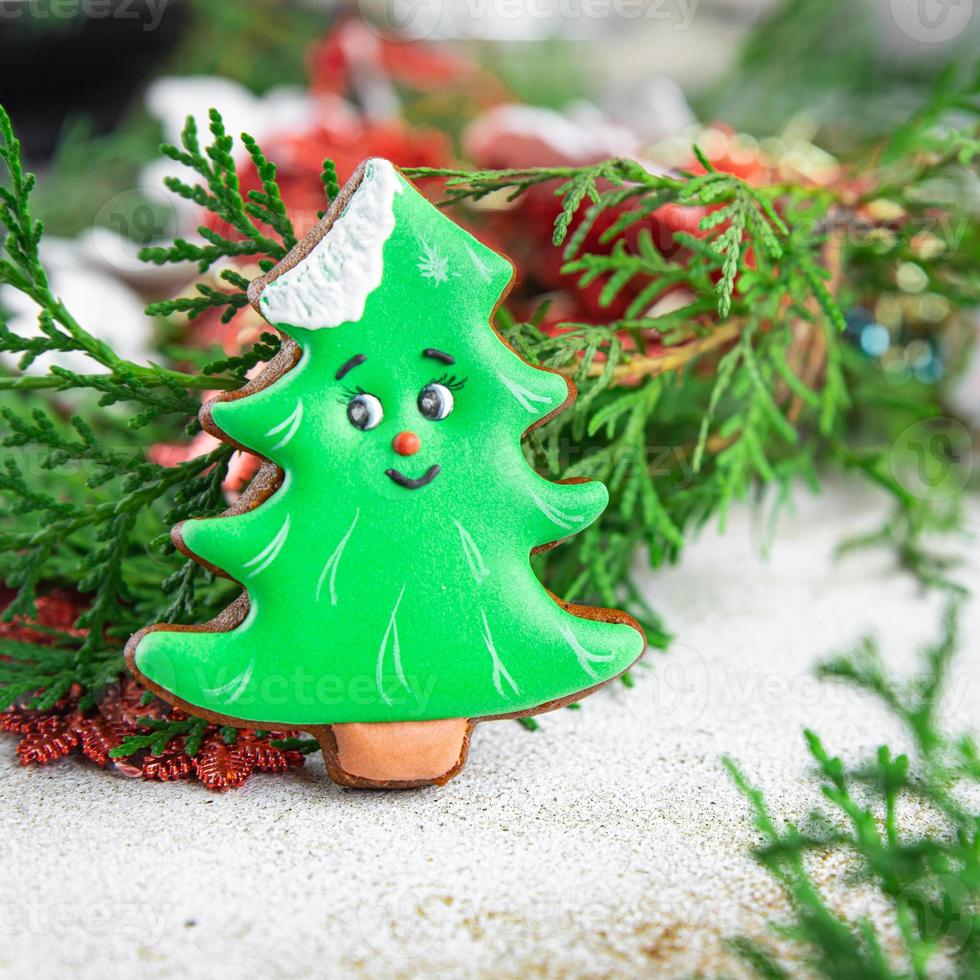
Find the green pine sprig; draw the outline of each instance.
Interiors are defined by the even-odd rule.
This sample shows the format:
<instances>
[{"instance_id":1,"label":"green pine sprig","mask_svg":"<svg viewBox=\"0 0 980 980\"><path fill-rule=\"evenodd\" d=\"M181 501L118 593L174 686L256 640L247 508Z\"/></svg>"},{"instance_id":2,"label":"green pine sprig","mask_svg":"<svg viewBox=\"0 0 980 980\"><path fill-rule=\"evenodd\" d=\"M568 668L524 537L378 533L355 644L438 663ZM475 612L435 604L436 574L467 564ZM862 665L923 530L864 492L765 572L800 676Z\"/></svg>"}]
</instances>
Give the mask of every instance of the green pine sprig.
<instances>
[{"instance_id":1,"label":"green pine sprig","mask_svg":"<svg viewBox=\"0 0 980 980\"><path fill-rule=\"evenodd\" d=\"M165 718L142 717L137 722L140 727L149 729L148 733L127 736L119 745L110 750L109 757L116 759L129 757L137 752L147 750L151 756L161 756L171 747L171 743L179 741L187 755L193 757L199 752L207 727L207 722L203 719L193 718L177 720Z\"/></svg>"},{"instance_id":2,"label":"green pine sprig","mask_svg":"<svg viewBox=\"0 0 980 980\"><path fill-rule=\"evenodd\" d=\"M807 970L824 977L858 976L894 980L901 977L928 978L941 957L945 959L944 974L973 977L980 969L980 818L969 791L980 781L980 761L973 735L951 735L944 730L938 713L956 646L963 600L955 598L948 602L941 639L923 651L921 673L911 681L902 682L888 675L875 642L866 638L855 651L836 656L818 669L820 677L853 685L878 699L903 728L915 750L913 756L897 754L883 744L871 760L849 767L831 753L813 731L804 733L830 811L811 813L805 829L775 819L764 797L731 758L724 762L737 788L746 799L763 842L754 851L755 858L783 888L794 918L773 928L792 943ZM832 908L809 872L807 855L845 848L855 859L860 876L872 883L887 904L899 932L900 948L886 955L884 940L867 920L848 921ZM760 977L789 977L793 971L765 941L742 936L733 940L733 948ZM917 834L899 824L899 807L909 800L922 801L934 815L934 828Z\"/></svg>"},{"instance_id":3,"label":"green pine sprig","mask_svg":"<svg viewBox=\"0 0 980 980\"><path fill-rule=\"evenodd\" d=\"M650 298L671 285L667 264L649 242L642 243L640 256L631 255L620 235L664 204L710 208L699 223L707 237L677 236L677 242L697 250L693 264L673 264L678 279L685 270L690 277L720 271L716 288L718 314L723 320L731 311L735 281L748 248L772 261L783 256L782 238L788 237L788 228L773 204L785 191L781 188L754 188L736 176L716 171L697 147L694 153L707 171L703 174L682 173L675 175L653 174L633 160L615 159L584 167L561 167L469 172L442 168L407 168L409 176L444 178L448 202L478 201L493 193L505 193L509 201L540 185L554 185L553 192L562 202L554 224L553 241L556 246L566 245L566 272L582 272L584 286L603 273L610 274L602 298L606 306L635 275L643 274L652 279ZM586 235L602 212L631 202L635 206L619 216L602 237L603 242L617 241L613 255L588 255L576 260ZM585 200L592 203L583 216L578 213Z\"/></svg>"}]
</instances>

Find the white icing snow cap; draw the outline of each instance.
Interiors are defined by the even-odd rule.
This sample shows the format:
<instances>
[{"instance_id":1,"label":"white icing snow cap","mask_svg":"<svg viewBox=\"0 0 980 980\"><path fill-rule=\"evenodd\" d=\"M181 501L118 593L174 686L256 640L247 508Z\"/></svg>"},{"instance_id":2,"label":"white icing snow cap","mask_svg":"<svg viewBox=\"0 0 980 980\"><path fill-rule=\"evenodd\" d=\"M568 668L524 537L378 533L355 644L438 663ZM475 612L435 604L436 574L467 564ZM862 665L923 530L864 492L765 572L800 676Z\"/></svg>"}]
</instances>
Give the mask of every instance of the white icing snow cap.
<instances>
[{"instance_id":1,"label":"white icing snow cap","mask_svg":"<svg viewBox=\"0 0 980 980\"><path fill-rule=\"evenodd\" d=\"M381 284L383 272L383 249L395 226L393 204L395 195L403 192L404 182L390 162L381 158L371 158L365 162L363 178L343 211L331 228L302 261L267 285L258 300L262 313L272 324L284 324L311 329L331 328L362 318L367 297Z\"/></svg>"}]
</instances>

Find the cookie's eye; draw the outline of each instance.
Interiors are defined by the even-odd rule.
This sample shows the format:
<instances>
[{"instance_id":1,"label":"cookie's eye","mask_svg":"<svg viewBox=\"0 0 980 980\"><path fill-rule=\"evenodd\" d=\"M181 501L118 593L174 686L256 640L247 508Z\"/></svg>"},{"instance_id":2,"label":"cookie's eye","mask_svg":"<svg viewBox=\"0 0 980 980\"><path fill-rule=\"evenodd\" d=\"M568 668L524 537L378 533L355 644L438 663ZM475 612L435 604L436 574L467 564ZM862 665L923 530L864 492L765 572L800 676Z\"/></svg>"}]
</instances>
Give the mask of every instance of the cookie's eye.
<instances>
[{"instance_id":1,"label":"cookie's eye","mask_svg":"<svg viewBox=\"0 0 980 980\"><path fill-rule=\"evenodd\" d=\"M379 398L367 392L359 392L347 402L347 416L352 426L360 430L370 430L376 428L381 422L383 418L383 408Z\"/></svg>"},{"instance_id":2,"label":"cookie's eye","mask_svg":"<svg viewBox=\"0 0 980 980\"><path fill-rule=\"evenodd\" d=\"M452 391L446 386L437 382L433 382L426 385L419 394L417 402L420 413L425 417L435 422L444 419L452 412L454 405L454 397Z\"/></svg>"}]
</instances>

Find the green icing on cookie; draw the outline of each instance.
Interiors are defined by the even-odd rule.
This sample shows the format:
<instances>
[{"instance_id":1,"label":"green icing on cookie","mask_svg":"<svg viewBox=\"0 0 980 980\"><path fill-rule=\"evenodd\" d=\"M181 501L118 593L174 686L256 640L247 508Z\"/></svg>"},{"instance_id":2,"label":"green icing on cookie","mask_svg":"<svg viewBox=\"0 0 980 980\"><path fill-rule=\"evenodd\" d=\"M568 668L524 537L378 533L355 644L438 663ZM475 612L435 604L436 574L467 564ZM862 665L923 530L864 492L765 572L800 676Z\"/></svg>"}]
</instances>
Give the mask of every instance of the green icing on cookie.
<instances>
[{"instance_id":1,"label":"green icing on cookie","mask_svg":"<svg viewBox=\"0 0 980 980\"><path fill-rule=\"evenodd\" d=\"M296 726L331 723L470 718L523 711L594 686L624 671L643 651L642 633L627 624L581 618L555 603L530 569L530 550L585 529L607 505L602 483L555 484L533 473L520 450L521 433L567 401L565 378L527 365L500 340L489 325L489 315L511 278L511 265L431 206L387 161L371 160L345 212L306 258L265 287L259 307L302 348L299 362L276 382L249 396L212 404L212 421L232 439L275 462L285 472L282 484L265 502L243 514L184 522L180 530L185 548L240 581L250 596L248 616L230 632L175 631L164 627L141 634L132 656L145 678L191 705L234 718ZM417 436L417 451L403 456L393 446L403 432ZM403 434L398 447L412 450L416 441Z\"/></svg>"}]
</instances>

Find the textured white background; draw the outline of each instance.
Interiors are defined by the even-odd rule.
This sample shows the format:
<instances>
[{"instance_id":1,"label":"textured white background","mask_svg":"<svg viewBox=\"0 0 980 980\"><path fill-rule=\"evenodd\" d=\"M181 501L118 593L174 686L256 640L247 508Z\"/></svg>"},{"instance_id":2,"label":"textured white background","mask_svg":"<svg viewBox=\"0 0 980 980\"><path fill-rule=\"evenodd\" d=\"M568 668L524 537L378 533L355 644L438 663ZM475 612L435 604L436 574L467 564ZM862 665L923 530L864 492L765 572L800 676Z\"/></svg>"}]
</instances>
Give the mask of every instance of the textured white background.
<instances>
[{"instance_id":1,"label":"textured white background","mask_svg":"<svg viewBox=\"0 0 980 980\"><path fill-rule=\"evenodd\" d=\"M916 645L936 635L941 602L924 595L883 550L834 561L833 548L844 536L873 528L884 512L882 499L839 487L818 498L799 496L796 513L784 519L771 558L763 560L751 514L737 511L725 537L708 530L677 567L646 576L648 594L679 638L667 655L652 654L633 692L618 686L587 700L581 710L546 715L533 735L510 721L478 727L467 770L446 788L399 794L369 794L333 788L316 761L289 777L255 776L243 790L217 796L194 784L148 785L72 762L26 770L14 767L13 739L0 742L0 975L12 977L326 977L413 975L688 975L693 972L742 974L722 941L736 932L756 934L783 909L778 891L746 855L754 838L743 804L718 764L725 751L737 757L780 814L798 818L819 799L806 773L801 727L817 728L831 749L851 757L871 751L885 738L902 745L881 710L847 690L811 680L813 662L874 630L894 668L912 669ZM968 610L949 711L959 724L977 726L980 619L976 605ZM815 861L815 875L835 889L840 907L852 915L877 911L868 889L842 890L843 861L826 856ZM960 578L980 584L980 561L974 541L954 545L969 558ZM927 826L927 816L906 810L907 821ZM969 523L980 528L980 508L972 508Z\"/></svg>"}]
</instances>

